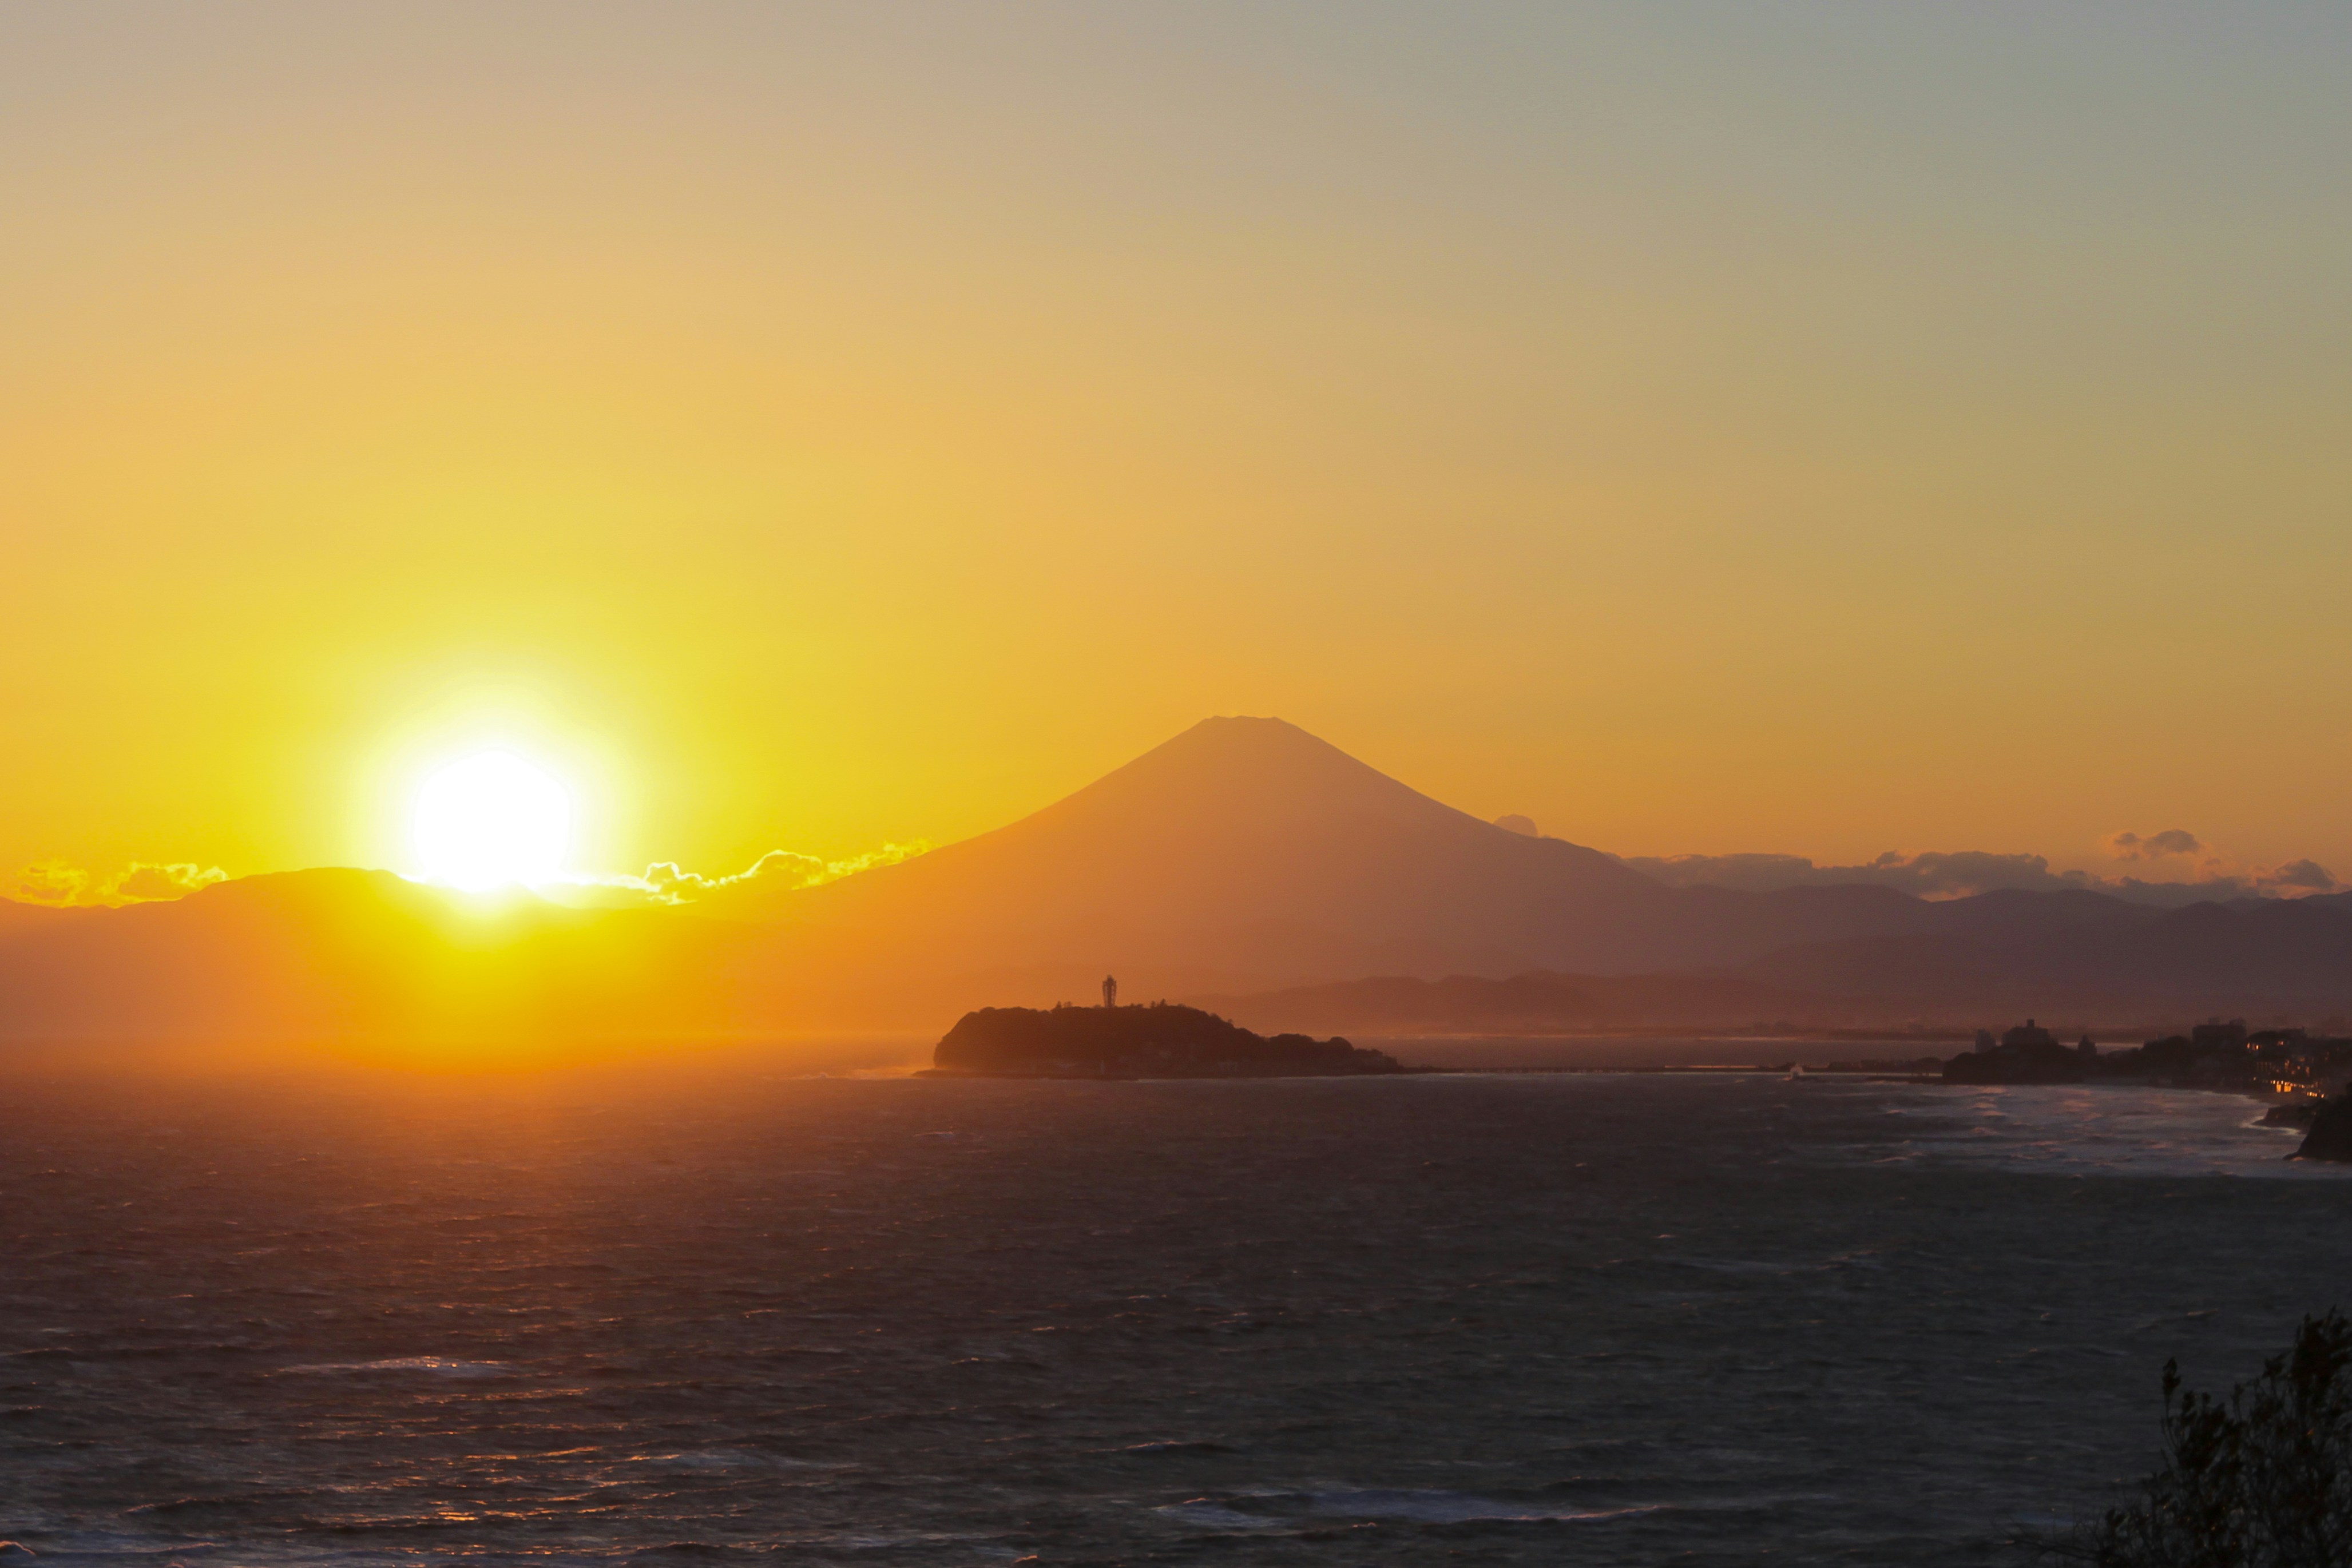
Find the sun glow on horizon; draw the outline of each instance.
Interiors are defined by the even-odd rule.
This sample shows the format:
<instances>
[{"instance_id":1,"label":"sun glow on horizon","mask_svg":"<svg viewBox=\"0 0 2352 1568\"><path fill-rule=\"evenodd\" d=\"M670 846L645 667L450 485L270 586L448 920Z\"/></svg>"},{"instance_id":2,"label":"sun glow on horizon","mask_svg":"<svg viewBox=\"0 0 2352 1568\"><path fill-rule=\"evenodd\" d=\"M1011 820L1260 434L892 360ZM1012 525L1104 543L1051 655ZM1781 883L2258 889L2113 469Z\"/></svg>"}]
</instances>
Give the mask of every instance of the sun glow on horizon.
<instances>
[{"instance_id":1,"label":"sun glow on horizon","mask_svg":"<svg viewBox=\"0 0 2352 1568\"><path fill-rule=\"evenodd\" d=\"M472 891L546 882L560 874L570 846L572 811L568 791L551 774L509 752L492 749L445 766L427 778L415 797L413 821L414 845L425 880Z\"/></svg>"}]
</instances>

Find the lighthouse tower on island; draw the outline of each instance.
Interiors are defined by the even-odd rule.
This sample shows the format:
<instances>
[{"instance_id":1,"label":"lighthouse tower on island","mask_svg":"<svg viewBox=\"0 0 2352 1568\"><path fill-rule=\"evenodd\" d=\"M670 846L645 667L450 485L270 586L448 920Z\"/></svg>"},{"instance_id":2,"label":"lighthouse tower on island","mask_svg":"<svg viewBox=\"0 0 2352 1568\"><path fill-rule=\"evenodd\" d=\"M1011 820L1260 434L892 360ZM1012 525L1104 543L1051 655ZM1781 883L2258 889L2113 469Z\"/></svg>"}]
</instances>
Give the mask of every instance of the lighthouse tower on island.
<instances>
[{"instance_id":1,"label":"lighthouse tower on island","mask_svg":"<svg viewBox=\"0 0 2352 1568\"><path fill-rule=\"evenodd\" d=\"M1102 983L1102 1006L1106 1009L1114 1009L1118 1006L1117 999L1118 984L1115 977L1107 976Z\"/></svg>"}]
</instances>

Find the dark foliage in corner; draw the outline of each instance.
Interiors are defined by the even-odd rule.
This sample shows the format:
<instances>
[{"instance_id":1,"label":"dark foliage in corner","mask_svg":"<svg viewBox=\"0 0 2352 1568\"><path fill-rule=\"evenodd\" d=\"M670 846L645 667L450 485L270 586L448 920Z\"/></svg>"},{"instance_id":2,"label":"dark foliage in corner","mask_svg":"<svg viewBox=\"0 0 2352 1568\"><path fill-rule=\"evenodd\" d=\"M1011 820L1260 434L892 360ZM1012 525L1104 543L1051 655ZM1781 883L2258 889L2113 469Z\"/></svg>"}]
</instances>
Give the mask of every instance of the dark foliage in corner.
<instances>
[{"instance_id":1,"label":"dark foliage in corner","mask_svg":"<svg viewBox=\"0 0 2352 1568\"><path fill-rule=\"evenodd\" d=\"M2053 1548L2056 1557L2108 1568L2342 1568L2352 1563L2352 1322L2335 1310L2303 1321L2292 1351L2267 1362L2260 1377L2223 1399L2183 1388L2177 1362L2164 1371L2164 1465L2143 1483L2138 1501L2109 1511L2096 1526Z\"/></svg>"}]
</instances>

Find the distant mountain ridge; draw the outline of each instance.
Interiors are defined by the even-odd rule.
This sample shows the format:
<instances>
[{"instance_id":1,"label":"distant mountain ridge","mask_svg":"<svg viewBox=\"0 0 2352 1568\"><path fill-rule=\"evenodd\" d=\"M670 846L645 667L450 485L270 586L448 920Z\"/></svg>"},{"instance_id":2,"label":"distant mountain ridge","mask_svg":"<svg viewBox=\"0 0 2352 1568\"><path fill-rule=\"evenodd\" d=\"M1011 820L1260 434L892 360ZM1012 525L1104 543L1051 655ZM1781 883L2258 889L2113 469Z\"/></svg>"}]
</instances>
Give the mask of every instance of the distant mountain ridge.
<instances>
[{"instance_id":1,"label":"distant mountain ridge","mask_svg":"<svg viewBox=\"0 0 2352 1568\"><path fill-rule=\"evenodd\" d=\"M1194 1004L1257 1029L1278 1030L1351 1030L1368 1034L1549 1034L1667 1026L1681 1028L1737 1028L1801 1019L1818 1026L1842 1025L1871 1011L1840 998L1791 990L1732 975L1594 976L1533 971L1504 978L1460 975L1433 979L1392 976L1329 982L1244 996L1194 998Z\"/></svg>"},{"instance_id":2,"label":"distant mountain ridge","mask_svg":"<svg viewBox=\"0 0 2352 1568\"><path fill-rule=\"evenodd\" d=\"M1947 1009L1959 1003L2064 1005L2081 1010L2170 1008L2183 1014L2235 1011L2323 1015L2352 1009L2352 914L2338 898L2324 895L2296 900L2243 900L2170 910L2145 909L2138 918L2103 917L2059 925L2026 918L2005 922L1979 917L1942 929L1793 945L1742 966L1741 975L1757 981L1861 998L1899 998L1915 1007Z\"/></svg>"},{"instance_id":3,"label":"distant mountain ridge","mask_svg":"<svg viewBox=\"0 0 2352 1568\"><path fill-rule=\"evenodd\" d=\"M2089 892L2000 892L1935 903L1874 885L1668 888L1597 850L1496 827L1426 797L1280 719L1208 719L1060 801L992 832L813 888L768 892L752 881L694 906L630 910L559 908L522 894L484 903L372 871L326 870L232 880L173 902L66 912L0 904L0 1036L26 1039L543 1033L663 1038L852 1027L935 1030L974 1007L1080 997L1110 969L1141 994L1243 997L1392 976L1423 981L1552 977L1549 1007L1613 1016L1695 1023L1807 997L1841 1018L1974 1017L2069 1005L2322 1012L2352 1008L2352 900L2340 895L2166 910Z\"/></svg>"}]
</instances>

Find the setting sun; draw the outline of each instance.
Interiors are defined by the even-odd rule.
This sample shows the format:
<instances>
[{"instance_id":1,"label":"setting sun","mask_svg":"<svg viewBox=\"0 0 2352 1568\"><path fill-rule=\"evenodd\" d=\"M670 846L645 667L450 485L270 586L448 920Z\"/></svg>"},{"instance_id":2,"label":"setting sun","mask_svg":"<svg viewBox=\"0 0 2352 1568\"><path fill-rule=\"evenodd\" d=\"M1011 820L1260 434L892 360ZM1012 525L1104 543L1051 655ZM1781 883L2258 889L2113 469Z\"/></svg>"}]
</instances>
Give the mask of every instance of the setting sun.
<instances>
[{"instance_id":1,"label":"setting sun","mask_svg":"<svg viewBox=\"0 0 2352 1568\"><path fill-rule=\"evenodd\" d=\"M424 875L429 880L471 890L545 881L561 870L570 839L572 805L564 787L545 771L508 752L491 750L451 764L434 773L420 789L415 807L414 841Z\"/></svg>"}]
</instances>

